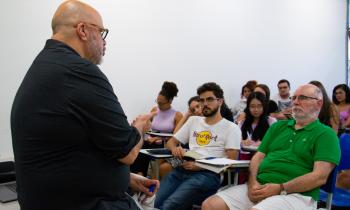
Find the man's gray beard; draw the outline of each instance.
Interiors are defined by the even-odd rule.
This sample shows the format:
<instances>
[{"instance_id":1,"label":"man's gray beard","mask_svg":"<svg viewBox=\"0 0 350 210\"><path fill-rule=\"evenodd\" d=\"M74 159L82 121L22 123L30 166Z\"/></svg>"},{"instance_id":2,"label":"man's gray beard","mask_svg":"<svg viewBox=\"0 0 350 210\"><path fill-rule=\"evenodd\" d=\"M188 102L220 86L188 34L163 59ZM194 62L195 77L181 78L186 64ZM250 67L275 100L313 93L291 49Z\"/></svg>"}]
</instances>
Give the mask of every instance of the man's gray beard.
<instances>
[{"instance_id":1,"label":"man's gray beard","mask_svg":"<svg viewBox=\"0 0 350 210\"><path fill-rule=\"evenodd\" d=\"M310 119L310 120L313 119L317 119L318 117L319 112L315 112L306 114L302 117L298 118L296 114L292 112L292 117L297 121L304 121Z\"/></svg>"}]
</instances>

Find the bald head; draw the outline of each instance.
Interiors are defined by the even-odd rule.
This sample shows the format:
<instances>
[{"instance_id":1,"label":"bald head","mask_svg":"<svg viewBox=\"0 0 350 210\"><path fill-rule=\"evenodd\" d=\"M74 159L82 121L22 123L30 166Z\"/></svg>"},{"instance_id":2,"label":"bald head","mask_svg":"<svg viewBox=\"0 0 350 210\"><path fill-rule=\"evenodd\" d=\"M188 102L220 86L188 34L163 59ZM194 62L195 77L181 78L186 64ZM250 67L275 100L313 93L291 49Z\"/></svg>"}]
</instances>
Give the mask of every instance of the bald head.
<instances>
[{"instance_id":1,"label":"bald head","mask_svg":"<svg viewBox=\"0 0 350 210\"><path fill-rule=\"evenodd\" d=\"M292 96L293 103L292 110L292 114L295 120L296 120L296 124L305 126L306 125L314 121L318 118L318 116L323 104L323 98L322 93L318 87L314 85L310 84L306 84L306 85L299 86L296 90L293 97Z\"/></svg>"},{"instance_id":2,"label":"bald head","mask_svg":"<svg viewBox=\"0 0 350 210\"><path fill-rule=\"evenodd\" d=\"M57 9L53 17L52 22L52 28L53 34L64 31L68 27L72 27L79 23L80 22L95 23L99 25L102 25L102 19L98 12L95 9L88 5L79 1L75 0L68 0L61 4Z\"/></svg>"},{"instance_id":3,"label":"bald head","mask_svg":"<svg viewBox=\"0 0 350 210\"><path fill-rule=\"evenodd\" d=\"M305 85L299 86L296 91L297 92L301 92L306 93L310 96L317 98L321 100L323 99L323 96L321 90L316 86L312 84L307 84Z\"/></svg>"},{"instance_id":4,"label":"bald head","mask_svg":"<svg viewBox=\"0 0 350 210\"><path fill-rule=\"evenodd\" d=\"M66 44L72 48L82 57L95 64L100 64L105 53L105 47L106 43L102 34L107 34L108 30L104 28L102 18L96 10L90 6L77 0L68 0L61 4L57 9L52 20L52 26L53 34L51 38Z\"/></svg>"}]
</instances>

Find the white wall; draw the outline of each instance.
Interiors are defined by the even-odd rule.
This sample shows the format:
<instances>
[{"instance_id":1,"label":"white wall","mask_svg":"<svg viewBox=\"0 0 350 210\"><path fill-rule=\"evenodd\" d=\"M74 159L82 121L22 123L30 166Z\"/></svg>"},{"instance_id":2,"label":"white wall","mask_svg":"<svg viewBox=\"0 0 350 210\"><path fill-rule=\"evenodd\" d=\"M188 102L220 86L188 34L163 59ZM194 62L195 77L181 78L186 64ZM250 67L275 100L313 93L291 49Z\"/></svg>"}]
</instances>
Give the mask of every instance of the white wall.
<instances>
[{"instance_id":1,"label":"white wall","mask_svg":"<svg viewBox=\"0 0 350 210\"><path fill-rule=\"evenodd\" d=\"M198 86L205 82L214 81L223 87L228 104L232 105L238 100L241 87L247 80L254 79L269 85L273 93L276 93L276 82L283 77L291 81L292 88L314 79L322 81L330 92L336 84L345 82L345 48L346 0L175 0L112 0L108 1L86 0L99 10L104 18L105 27L111 29L107 41L107 53L101 68L109 78L130 120L139 114L150 110L164 80L174 81L179 87L179 97L174 100L174 107L185 112L187 99L195 93ZM36 55L43 47L46 39L51 35L50 25L51 17L61 0L13 0L0 2L0 39L2 43L0 54L0 83L2 87L0 91L0 155L7 156L11 153L11 139L9 119L12 102L17 89L29 66Z\"/></svg>"}]
</instances>

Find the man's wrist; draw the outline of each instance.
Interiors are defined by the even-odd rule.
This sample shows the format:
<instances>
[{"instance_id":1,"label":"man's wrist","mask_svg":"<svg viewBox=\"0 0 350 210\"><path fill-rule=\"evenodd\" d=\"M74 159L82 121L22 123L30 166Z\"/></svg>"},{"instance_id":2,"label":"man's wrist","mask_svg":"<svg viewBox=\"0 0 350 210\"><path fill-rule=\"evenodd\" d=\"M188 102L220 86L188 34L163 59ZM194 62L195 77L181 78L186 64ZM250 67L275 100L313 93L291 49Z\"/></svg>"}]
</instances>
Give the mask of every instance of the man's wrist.
<instances>
[{"instance_id":1,"label":"man's wrist","mask_svg":"<svg viewBox=\"0 0 350 210\"><path fill-rule=\"evenodd\" d=\"M254 178L253 177L249 177L248 182L248 186L251 186L259 182Z\"/></svg>"},{"instance_id":2,"label":"man's wrist","mask_svg":"<svg viewBox=\"0 0 350 210\"><path fill-rule=\"evenodd\" d=\"M287 195L288 194L287 191L286 191L284 186L283 183L280 183L280 195Z\"/></svg>"}]
</instances>

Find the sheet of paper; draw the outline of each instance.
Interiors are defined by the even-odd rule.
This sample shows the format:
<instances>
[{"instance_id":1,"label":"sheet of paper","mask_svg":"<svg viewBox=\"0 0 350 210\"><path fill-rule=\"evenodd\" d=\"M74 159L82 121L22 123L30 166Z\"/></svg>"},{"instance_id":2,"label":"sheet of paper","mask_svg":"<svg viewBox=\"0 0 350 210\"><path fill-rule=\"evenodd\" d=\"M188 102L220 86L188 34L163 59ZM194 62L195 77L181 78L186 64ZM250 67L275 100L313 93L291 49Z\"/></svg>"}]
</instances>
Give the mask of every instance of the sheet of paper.
<instances>
[{"instance_id":1,"label":"sheet of paper","mask_svg":"<svg viewBox=\"0 0 350 210\"><path fill-rule=\"evenodd\" d=\"M198 162L207 164L218 165L227 165L242 164L246 164L250 163L250 160L234 160L226 158L214 158L212 159L205 159L195 160Z\"/></svg>"}]
</instances>

